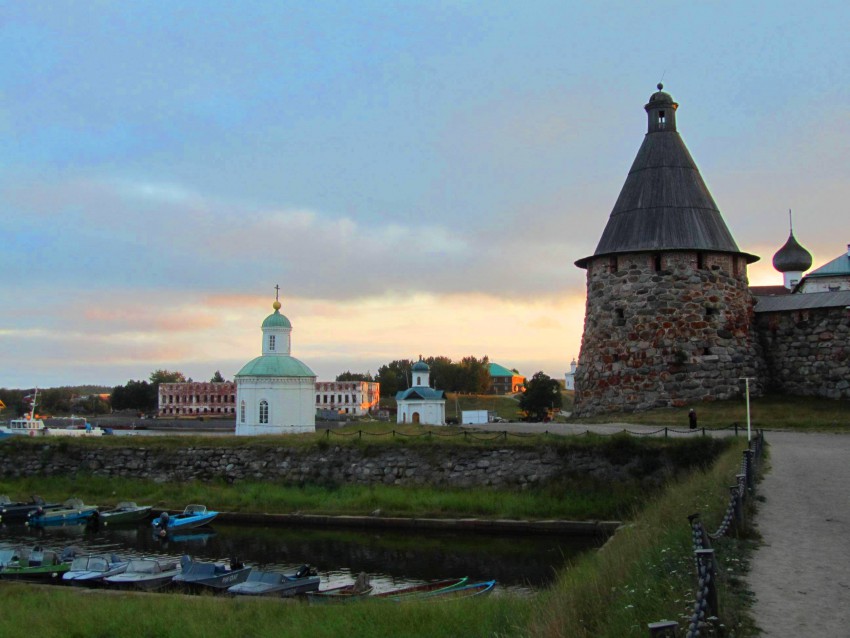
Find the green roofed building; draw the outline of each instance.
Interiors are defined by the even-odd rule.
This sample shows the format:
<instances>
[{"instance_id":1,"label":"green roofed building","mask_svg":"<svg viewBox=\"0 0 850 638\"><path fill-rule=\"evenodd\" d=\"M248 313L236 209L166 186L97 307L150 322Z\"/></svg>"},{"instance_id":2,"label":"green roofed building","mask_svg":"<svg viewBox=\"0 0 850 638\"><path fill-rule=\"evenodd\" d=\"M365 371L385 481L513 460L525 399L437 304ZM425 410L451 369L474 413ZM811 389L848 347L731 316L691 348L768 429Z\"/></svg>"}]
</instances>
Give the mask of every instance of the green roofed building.
<instances>
[{"instance_id":1,"label":"green roofed building","mask_svg":"<svg viewBox=\"0 0 850 638\"><path fill-rule=\"evenodd\" d=\"M316 375L307 365L291 355L291 336L292 326L288 318L280 313L281 303L276 299L273 305L274 312L262 322L263 339L262 355L246 363L235 376L237 389L236 404L236 435L246 435L277 434L315 432L315 414L314 395Z\"/></svg>"},{"instance_id":2,"label":"green roofed building","mask_svg":"<svg viewBox=\"0 0 850 638\"><path fill-rule=\"evenodd\" d=\"M524 391L525 383L525 377L517 372L509 369L497 363L489 363L489 372L491 380L490 391L493 394L511 394Z\"/></svg>"}]
</instances>

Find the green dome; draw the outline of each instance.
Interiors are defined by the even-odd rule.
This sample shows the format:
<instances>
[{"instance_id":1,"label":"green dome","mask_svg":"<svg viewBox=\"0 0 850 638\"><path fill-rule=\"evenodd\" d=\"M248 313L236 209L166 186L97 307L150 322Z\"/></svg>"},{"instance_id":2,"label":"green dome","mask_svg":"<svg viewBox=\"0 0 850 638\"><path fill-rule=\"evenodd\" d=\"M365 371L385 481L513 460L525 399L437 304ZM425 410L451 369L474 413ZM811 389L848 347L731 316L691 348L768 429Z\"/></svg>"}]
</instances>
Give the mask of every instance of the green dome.
<instances>
[{"instance_id":1,"label":"green dome","mask_svg":"<svg viewBox=\"0 0 850 638\"><path fill-rule=\"evenodd\" d=\"M277 328L281 327L290 329L293 327L287 317L283 315L276 309L274 313L268 316L262 323L262 328Z\"/></svg>"},{"instance_id":2,"label":"green dome","mask_svg":"<svg viewBox=\"0 0 850 638\"><path fill-rule=\"evenodd\" d=\"M425 362L420 360L412 366L412 371L417 372L429 372L429 366Z\"/></svg>"},{"instance_id":3,"label":"green dome","mask_svg":"<svg viewBox=\"0 0 850 638\"><path fill-rule=\"evenodd\" d=\"M294 357L282 355L265 355L256 358L246 364L235 376L240 377L316 377L315 373L305 364Z\"/></svg>"}]
</instances>

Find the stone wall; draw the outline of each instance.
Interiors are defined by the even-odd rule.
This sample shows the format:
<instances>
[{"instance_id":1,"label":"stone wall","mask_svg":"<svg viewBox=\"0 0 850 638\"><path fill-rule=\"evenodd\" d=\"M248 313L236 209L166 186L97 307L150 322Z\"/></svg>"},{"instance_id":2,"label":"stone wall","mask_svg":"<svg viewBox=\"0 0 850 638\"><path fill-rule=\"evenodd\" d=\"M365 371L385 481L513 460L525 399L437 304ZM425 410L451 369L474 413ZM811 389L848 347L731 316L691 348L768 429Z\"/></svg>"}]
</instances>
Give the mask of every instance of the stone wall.
<instances>
[{"instance_id":1,"label":"stone wall","mask_svg":"<svg viewBox=\"0 0 850 638\"><path fill-rule=\"evenodd\" d=\"M96 447L63 441L43 443L5 441L0 448L0 476L8 478L88 475L148 479L160 482L172 482L225 480L232 483L242 481L272 481L289 484L338 484L471 487L530 488L579 477L611 482L640 481L649 484L658 484L670 477L676 464L671 448L635 448L625 444L608 450L579 448L574 450L557 446L481 448L413 446L406 448L391 446L322 446L307 448L263 447L192 447L177 449L150 446ZM713 454L712 439L706 439L707 454Z\"/></svg>"},{"instance_id":2,"label":"stone wall","mask_svg":"<svg viewBox=\"0 0 850 638\"><path fill-rule=\"evenodd\" d=\"M587 304L579 367L576 374L575 416L585 416L604 412L645 410L657 407L682 406L695 402L731 398L742 394L741 376L756 377L762 368L752 323L753 301L748 289L745 257L738 255L681 251L669 252L624 254L595 258L587 264Z\"/></svg>"},{"instance_id":3,"label":"stone wall","mask_svg":"<svg viewBox=\"0 0 850 638\"><path fill-rule=\"evenodd\" d=\"M779 312L756 313L756 325L768 371L768 384L771 390L799 396L815 396L836 399L850 399L850 311L842 307L832 307Z\"/></svg>"}]
</instances>

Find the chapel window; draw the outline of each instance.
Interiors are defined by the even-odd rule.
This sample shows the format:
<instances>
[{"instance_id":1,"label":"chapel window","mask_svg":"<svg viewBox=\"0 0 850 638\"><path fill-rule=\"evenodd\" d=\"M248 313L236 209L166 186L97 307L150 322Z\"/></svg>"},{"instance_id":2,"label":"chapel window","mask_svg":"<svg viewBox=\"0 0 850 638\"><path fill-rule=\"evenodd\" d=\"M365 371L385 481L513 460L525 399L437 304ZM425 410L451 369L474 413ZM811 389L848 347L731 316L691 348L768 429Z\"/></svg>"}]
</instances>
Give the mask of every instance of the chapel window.
<instances>
[{"instance_id":1,"label":"chapel window","mask_svg":"<svg viewBox=\"0 0 850 638\"><path fill-rule=\"evenodd\" d=\"M240 405L240 421L241 423L245 423L246 417L246 406L245 401L242 401Z\"/></svg>"},{"instance_id":2,"label":"chapel window","mask_svg":"<svg viewBox=\"0 0 850 638\"><path fill-rule=\"evenodd\" d=\"M267 401L264 400L259 403L259 423L263 424L267 424L269 421L269 406Z\"/></svg>"},{"instance_id":3,"label":"chapel window","mask_svg":"<svg viewBox=\"0 0 850 638\"><path fill-rule=\"evenodd\" d=\"M275 335L270 335L269 338L269 350L274 352L275 348Z\"/></svg>"}]
</instances>

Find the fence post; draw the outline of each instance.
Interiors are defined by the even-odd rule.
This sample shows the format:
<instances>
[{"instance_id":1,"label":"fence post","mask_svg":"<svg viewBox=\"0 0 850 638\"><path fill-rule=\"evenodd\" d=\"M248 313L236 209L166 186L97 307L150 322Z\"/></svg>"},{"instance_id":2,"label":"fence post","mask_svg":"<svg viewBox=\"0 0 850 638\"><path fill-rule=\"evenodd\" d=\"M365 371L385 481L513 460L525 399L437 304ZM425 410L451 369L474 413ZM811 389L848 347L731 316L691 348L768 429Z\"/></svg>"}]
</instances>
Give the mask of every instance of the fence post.
<instances>
[{"instance_id":1,"label":"fence post","mask_svg":"<svg viewBox=\"0 0 850 638\"><path fill-rule=\"evenodd\" d=\"M702 436L704 437L706 434L706 430L704 425L702 428Z\"/></svg>"},{"instance_id":2,"label":"fence post","mask_svg":"<svg viewBox=\"0 0 850 638\"><path fill-rule=\"evenodd\" d=\"M699 567L699 572L700 590L697 594L697 596L705 595L706 599L707 611L707 616L718 616L719 612L716 583L716 570L714 553L714 549L702 549L694 551L695 553Z\"/></svg>"},{"instance_id":3,"label":"fence post","mask_svg":"<svg viewBox=\"0 0 850 638\"><path fill-rule=\"evenodd\" d=\"M706 548L710 548L711 546L709 538L705 529L700 519L700 513L698 512L688 516L688 517L692 530L695 542L698 535L700 544L701 542L701 547ZM696 547L696 542L694 544Z\"/></svg>"},{"instance_id":4,"label":"fence post","mask_svg":"<svg viewBox=\"0 0 850 638\"><path fill-rule=\"evenodd\" d=\"M733 423L735 436L736 438L738 435L738 423L736 422Z\"/></svg>"},{"instance_id":5,"label":"fence post","mask_svg":"<svg viewBox=\"0 0 850 638\"><path fill-rule=\"evenodd\" d=\"M358 430L358 439L361 440L362 440L362 430Z\"/></svg>"},{"instance_id":6,"label":"fence post","mask_svg":"<svg viewBox=\"0 0 850 638\"><path fill-rule=\"evenodd\" d=\"M741 495L739 489L739 485L737 484L730 487L730 493L734 501L734 515L736 530L739 534L743 530L745 522L744 519L744 514Z\"/></svg>"},{"instance_id":7,"label":"fence post","mask_svg":"<svg viewBox=\"0 0 850 638\"><path fill-rule=\"evenodd\" d=\"M676 638L677 634L678 624L676 621L661 621L648 624L649 634L651 637L664 638Z\"/></svg>"},{"instance_id":8,"label":"fence post","mask_svg":"<svg viewBox=\"0 0 850 638\"><path fill-rule=\"evenodd\" d=\"M669 427L665 426L664 431L664 435L665 439L668 438L668 428Z\"/></svg>"},{"instance_id":9,"label":"fence post","mask_svg":"<svg viewBox=\"0 0 850 638\"><path fill-rule=\"evenodd\" d=\"M753 491L755 484L754 480L753 463L753 453L751 449L746 449L744 453L746 460L746 481L748 490Z\"/></svg>"}]
</instances>

